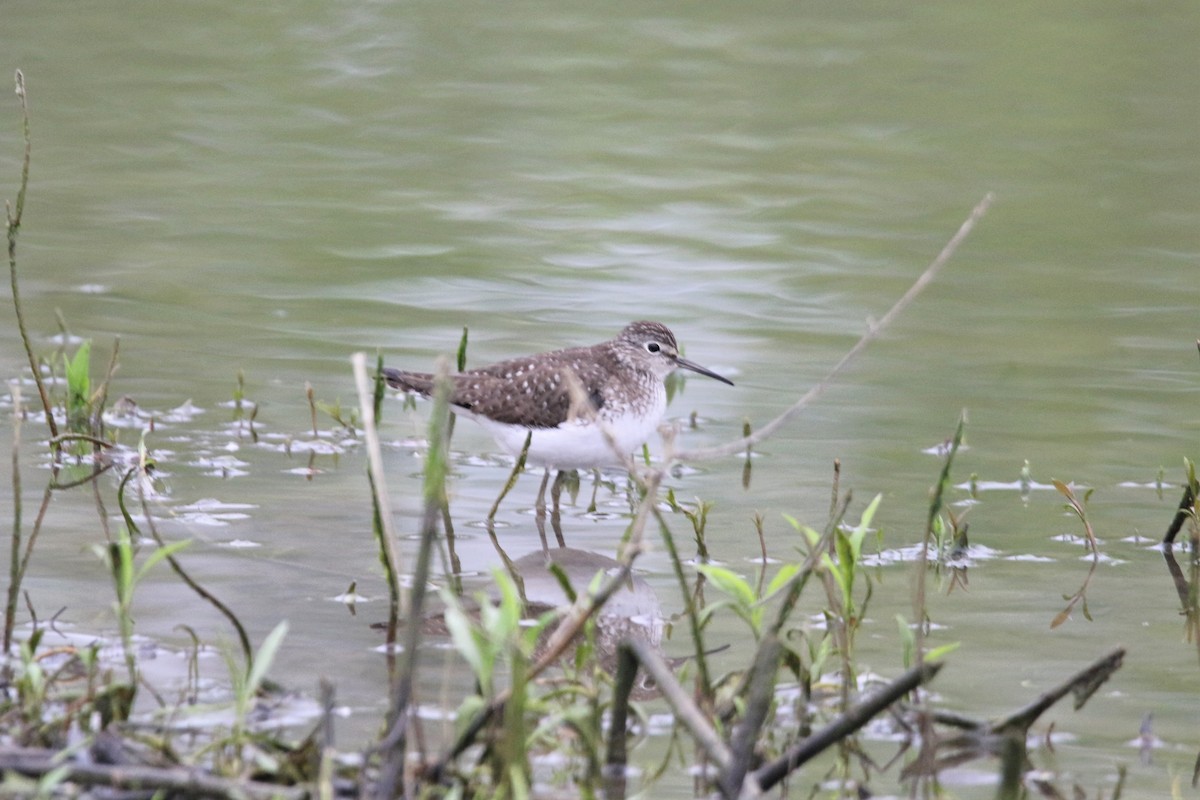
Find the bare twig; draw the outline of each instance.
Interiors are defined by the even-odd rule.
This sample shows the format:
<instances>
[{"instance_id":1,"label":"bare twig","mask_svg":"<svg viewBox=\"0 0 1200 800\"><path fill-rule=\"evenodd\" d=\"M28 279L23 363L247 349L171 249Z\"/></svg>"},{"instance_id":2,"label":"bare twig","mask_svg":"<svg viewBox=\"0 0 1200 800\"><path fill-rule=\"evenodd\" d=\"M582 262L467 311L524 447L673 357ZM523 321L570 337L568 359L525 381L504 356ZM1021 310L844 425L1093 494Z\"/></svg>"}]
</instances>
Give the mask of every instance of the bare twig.
<instances>
[{"instance_id":1,"label":"bare twig","mask_svg":"<svg viewBox=\"0 0 1200 800\"><path fill-rule=\"evenodd\" d=\"M733 755L728 747L690 696L675 679L672 670L659 654L644 642L627 638L620 646L634 654L641 667L646 670L680 722L687 728L708 758L723 772L729 769L733 762ZM625 735L623 730L617 733Z\"/></svg>"},{"instance_id":2,"label":"bare twig","mask_svg":"<svg viewBox=\"0 0 1200 800\"><path fill-rule=\"evenodd\" d=\"M110 448L114 446L114 443L88 434L78 433L63 433L51 437L49 443L53 446L58 446L69 441L84 441L92 444L99 448Z\"/></svg>"},{"instance_id":3,"label":"bare twig","mask_svg":"<svg viewBox=\"0 0 1200 800\"><path fill-rule=\"evenodd\" d=\"M723 794L728 797L738 797L755 756L755 749L772 704L781 648L779 641L772 636L765 637L750 671L749 690L745 699L745 711L731 738L732 759L730 765L721 776L720 783Z\"/></svg>"},{"instance_id":4,"label":"bare twig","mask_svg":"<svg viewBox=\"0 0 1200 800\"><path fill-rule=\"evenodd\" d=\"M168 768L134 765L108 765L93 763L64 762L59 751L25 748L0 748L0 772L12 771L36 779L55 771L63 781L85 785L110 787L119 790L140 790L194 798L245 798L249 800L305 800L311 796L309 788L288 786L216 777L204 770L182 767Z\"/></svg>"},{"instance_id":5,"label":"bare twig","mask_svg":"<svg viewBox=\"0 0 1200 800\"><path fill-rule=\"evenodd\" d=\"M789 749L784 755L763 766L748 776L746 780L753 780L761 791L767 791L786 778L788 774L827 748L842 740L866 724L879 713L917 687L930 681L942 667L941 662L924 662L909 670L894 681L853 707L832 723Z\"/></svg>"},{"instance_id":6,"label":"bare twig","mask_svg":"<svg viewBox=\"0 0 1200 800\"><path fill-rule=\"evenodd\" d=\"M120 336L114 339L112 351L106 373L97 393L94 405L94 414L91 429L103 435L103 414L107 401L110 385L117 369L120 344Z\"/></svg>"},{"instance_id":7,"label":"bare twig","mask_svg":"<svg viewBox=\"0 0 1200 800\"><path fill-rule=\"evenodd\" d=\"M400 604L400 615L407 617L408 613L405 597L398 584L401 567L400 557L396 545L396 533L393 526L391 508L384 476L382 455L375 420L374 406L371 401L373 395L366 369L366 355L360 352L354 354L351 359L360 408L360 412L367 449L369 466L372 478L371 483L375 498L382 532L381 551L387 562L386 567L392 583L391 590Z\"/></svg>"},{"instance_id":8,"label":"bare twig","mask_svg":"<svg viewBox=\"0 0 1200 800\"><path fill-rule=\"evenodd\" d=\"M433 554L445 499L445 482L450 413L449 408L450 384L445 360L439 363L434 382L434 410L430 423L430 450L426 460L423 515L420 544L414 567L406 613L407 624L401 665L394 686L387 720L388 732L378 747L381 753L380 773L373 796L386 800L396 796L403 790L402 780L407 754L409 711L412 698L422 631L421 621ZM377 477L382 483L382 471Z\"/></svg>"},{"instance_id":9,"label":"bare twig","mask_svg":"<svg viewBox=\"0 0 1200 800\"><path fill-rule=\"evenodd\" d=\"M1052 479L1052 483L1059 492L1067 499L1069 508L1081 521L1084 527L1088 548L1094 557L1098 557L1098 543L1085 509L1086 495L1084 501L1080 501L1076 496L1071 486L1061 481Z\"/></svg>"},{"instance_id":10,"label":"bare twig","mask_svg":"<svg viewBox=\"0 0 1200 800\"><path fill-rule=\"evenodd\" d=\"M229 621L238 637L246 667L247 673L251 670L254 656L250 641L243 625L231 608L193 579L174 555L167 555L165 559L175 574L196 594L211 605ZM128 471L122 480L118 490L118 504L125 520L131 531L138 531L127 509L124 500L124 492L127 484L133 475L144 473L146 469L145 464L139 464ZM147 503L145 494L139 480L138 485L138 494L143 516L152 537L160 548L168 546L158 531Z\"/></svg>"},{"instance_id":11,"label":"bare twig","mask_svg":"<svg viewBox=\"0 0 1200 800\"><path fill-rule=\"evenodd\" d=\"M1125 652L1125 648L1116 648L1093 663L1042 695L1034 702L989 726L990 730L997 733L1009 731L1025 732L1039 716L1069 693L1075 698L1074 706L1076 710L1080 709L1097 689L1113 675L1122 665Z\"/></svg>"},{"instance_id":12,"label":"bare twig","mask_svg":"<svg viewBox=\"0 0 1200 800\"><path fill-rule=\"evenodd\" d=\"M1176 537L1187 521L1197 519L1197 510L1196 506L1197 496L1200 492L1200 485L1197 480L1194 463L1187 461L1188 472L1184 492L1175 514L1163 538L1163 544L1168 545L1173 544ZM1169 548L1164 548L1164 552L1169 551Z\"/></svg>"},{"instance_id":13,"label":"bare twig","mask_svg":"<svg viewBox=\"0 0 1200 800\"><path fill-rule=\"evenodd\" d=\"M696 661L698 690L707 709L711 710L713 703L713 687L708 667L699 612L695 598L689 588L681 560L669 529L661 513L656 507L652 511L658 521L662 540L666 547L685 606L684 612L689 625Z\"/></svg>"},{"instance_id":14,"label":"bare twig","mask_svg":"<svg viewBox=\"0 0 1200 800\"><path fill-rule=\"evenodd\" d=\"M1121 666L1125 652L1123 648L1117 648L1042 695L1035 701L997 721L979 720L944 711L923 715L925 719L959 730L959 734L936 742L937 756L930 755L906 765L901 775L902 780L918 774L932 775L943 769L986 755L1000 756L1004 763L1003 785L1015 785L1009 770L1013 769L1014 758L1023 766L1027 761L1025 743L1029 729L1040 716L1069 693L1075 697L1074 707L1077 711L1094 693ZM1005 798L1019 796L1001 791L996 796Z\"/></svg>"},{"instance_id":15,"label":"bare twig","mask_svg":"<svg viewBox=\"0 0 1200 800\"><path fill-rule=\"evenodd\" d=\"M10 653L15 620L15 614L22 576L20 555L22 534L22 519L20 461L20 444L21 422L23 414L22 401L19 383L14 380L10 385L13 408L13 438L11 460L12 470L13 522L11 539L9 583L5 608L5 622L3 636L3 653ZM4 675L9 676L9 669L6 664Z\"/></svg>"},{"instance_id":16,"label":"bare twig","mask_svg":"<svg viewBox=\"0 0 1200 800\"><path fill-rule=\"evenodd\" d=\"M51 403L34 354L25 322L20 299L17 271L16 250L17 236L21 223L28 184L31 156L31 141L27 98L24 75L20 70L15 70L16 93L21 104L23 126L24 150L21 178L15 206L6 202L7 234L11 289L18 328L43 407L46 421L52 437L58 435L57 425L54 419Z\"/></svg>"},{"instance_id":17,"label":"bare twig","mask_svg":"<svg viewBox=\"0 0 1200 800\"><path fill-rule=\"evenodd\" d=\"M821 381L807 392L792 406L752 434L722 445L706 448L678 451L673 455L680 461L711 460L729 456L746 450L766 440L801 411L814 401L831 385L833 381L868 345L902 313L929 284L962 243L992 203L993 195L989 192L975 207L971 213L933 261L902 297L877 321L825 376Z\"/></svg>"},{"instance_id":18,"label":"bare twig","mask_svg":"<svg viewBox=\"0 0 1200 800\"><path fill-rule=\"evenodd\" d=\"M503 500L516 484L520 474L524 471L529 449L532 441L533 430L530 430L525 439L522 449L506 482L493 504L486 518L489 524L493 522ZM451 419L452 423L454 419L452 415Z\"/></svg>"}]
</instances>

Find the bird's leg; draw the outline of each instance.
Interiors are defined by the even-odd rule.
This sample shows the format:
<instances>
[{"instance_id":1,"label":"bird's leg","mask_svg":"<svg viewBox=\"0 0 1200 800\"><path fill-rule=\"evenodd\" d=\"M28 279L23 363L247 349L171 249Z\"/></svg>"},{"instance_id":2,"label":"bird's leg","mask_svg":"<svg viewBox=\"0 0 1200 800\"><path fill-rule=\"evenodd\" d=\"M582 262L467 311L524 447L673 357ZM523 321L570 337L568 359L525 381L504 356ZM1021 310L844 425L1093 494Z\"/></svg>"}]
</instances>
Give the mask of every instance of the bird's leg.
<instances>
[{"instance_id":1,"label":"bird's leg","mask_svg":"<svg viewBox=\"0 0 1200 800\"><path fill-rule=\"evenodd\" d=\"M551 488L552 507L554 511L558 511L560 507L560 500L562 491L568 479L569 472L565 470L559 470L556 474L555 480Z\"/></svg>"},{"instance_id":2,"label":"bird's leg","mask_svg":"<svg viewBox=\"0 0 1200 800\"><path fill-rule=\"evenodd\" d=\"M565 540L562 533L561 524L560 501L562 489L567 480L568 471L559 470L551 490L552 505L551 510L551 523L556 535L556 538L560 547L565 547Z\"/></svg>"},{"instance_id":3,"label":"bird's leg","mask_svg":"<svg viewBox=\"0 0 1200 800\"><path fill-rule=\"evenodd\" d=\"M589 513L595 513L597 509L597 501L598 491L601 480L601 474L599 468L593 468L592 472L594 480L593 487L593 493L587 511Z\"/></svg>"},{"instance_id":4,"label":"bird's leg","mask_svg":"<svg viewBox=\"0 0 1200 800\"><path fill-rule=\"evenodd\" d=\"M565 548L566 546L561 524L561 517L556 505L551 515L551 523L556 539L557 543L560 548Z\"/></svg>"},{"instance_id":5,"label":"bird's leg","mask_svg":"<svg viewBox=\"0 0 1200 800\"><path fill-rule=\"evenodd\" d=\"M546 490L549 484L550 470L547 466L535 502L535 509L537 513L544 516L546 508L545 501Z\"/></svg>"},{"instance_id":6,"label":"bird's leg","mask_svg":"<svg viewBox=\"0 0 1200 800\"><path fill-rule=\"evenodd\" d=\"M549 548L545 527L545 514L541 512L537 512L534 518L535 522L535 526L538 532L541 546L542 552L548 554Z\"/></svg>"}]
</instances>

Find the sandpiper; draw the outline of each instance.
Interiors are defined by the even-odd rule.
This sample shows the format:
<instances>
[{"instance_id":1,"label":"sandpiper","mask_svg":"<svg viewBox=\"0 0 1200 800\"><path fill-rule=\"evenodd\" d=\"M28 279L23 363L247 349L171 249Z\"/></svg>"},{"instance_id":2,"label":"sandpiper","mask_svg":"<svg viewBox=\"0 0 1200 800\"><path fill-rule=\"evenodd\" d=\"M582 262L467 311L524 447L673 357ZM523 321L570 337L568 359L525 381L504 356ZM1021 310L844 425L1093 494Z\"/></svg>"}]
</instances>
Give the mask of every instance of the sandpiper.
<instances>
[{"instance_id":1,"label":"sandpiper","mask_svg":"<svg viewBox=\"0 0 1200 800\"><path fill-rule=\"evenodd\" d=\"M640 320L627 325L616 338L588 347L575 347L511 359L449 376L452 386L449 400L452 410L481 424L509 454L518 455L532 432L526 463L551 469L564 470L609 466L620 463L617 453L627 455L646 442L662 422L667 402L664 379L677 368L687 369L733 386L732 381L679 355L676 338L664 324ZM427 397L434 391L434 375L387 368L383 372L390 386ZM572 381L578 386L591 409L581 409L572 403Z\"/></svg>"}]
</instances>

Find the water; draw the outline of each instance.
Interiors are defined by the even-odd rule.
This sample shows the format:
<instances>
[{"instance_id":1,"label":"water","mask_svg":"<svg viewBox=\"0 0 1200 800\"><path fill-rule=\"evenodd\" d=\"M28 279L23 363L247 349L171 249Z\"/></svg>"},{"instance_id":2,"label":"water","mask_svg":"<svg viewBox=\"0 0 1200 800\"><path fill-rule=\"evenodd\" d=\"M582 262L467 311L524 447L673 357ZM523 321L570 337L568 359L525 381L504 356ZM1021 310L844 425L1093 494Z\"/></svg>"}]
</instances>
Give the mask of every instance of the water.
<instances>
[{"instance_id":1,"label":"water","mask_svg":"<svg viewBox=\"0 0 1200 800\"><path fill-rule=\"evenodd\" d=\"M355 618L335 598L355 579L364 595L383 598L359 447L309 458L306 381L320 400L354 404L348 354L381 351L390 364L426 368L470 329L470 363L608 338L633 318L661 319L674 329L690 357L736 380L736 388L690 379L670 413L702 420L685 445L718 444L770 419L811 386L906 289L986 191L996 192L994 207L934 285L816 404L757 452L750 490L740 489L740 458L705 464L673 481L679 495L713 501L708 546L720 560L750 574L759 548L750 516L763 512L772 556L794 555L784 513L822 524L834 458L861 506L879 492L885 551L918 542L939 460L924 452L949 436L963 408L970 422L953 480L1014 484L1025 461L1040 484L1056 478L1095 488L1089 508L1106 557L1087 591L1090 614L1048 627L1087 572L1080 545L1055 538L1083 532L1052 490L986 489L968 515L973 543L997 551L969 568L969 588L930 598L939 641L961 642L936 686L947 706L981 716L1006 714L1120 642L1130 649L1125 666L1083 711L1054 710L1056 729L1074 735L1053 762L1088 787L1105 786L1115 762L1131 765L1130 790L1154 797L1191 766L1197 746L1191 704L1197 666L1161 556L1148 546L1168 524L1179 489L1154 490L1160 470L1177 484L1184 456L1196 457L1197 218L1198 12L1193 6L920 4L762 3L671 7L618 5L303 3L282 7L212 1L153 10L126 3L73 3L70 14L18 0L4 5L0 53L28 77L34 141L32 181L18 253L25 310L39 353L51 350L57 308L74 334L94 340L97 372L121 337L114 391L161 415L191 400L201 413L147 437L163 468L163 533L193 540L185 563L241 615L257 642L284 616L292 625L275 677L302 690L331 675L347 707L343 744L368 738L383 706L383 663L371 622L383 604L362 603ZM36 608L96 631L111 625L107 581L90 546L102 540L92 498L60 496L47 519L27 583ZM458 427L453 505L465 570L485 575L497 559L478 523L507 475L490 439L467 423ZM400 530L416 531L425 409L388 401L387 467ZM181 645L180 621L214 636L223 625L164 571L151 576L137 602L139 631ZM894 614L911 615L909 566L884 566L859 651L865 664L884 675L899 671ZM500 515L504 542L514 557L538 547L528 510L537 482L527 477ZM568 514L570 544L609 554L624 525L618 497L607 519ZM15 97L0 99L0 195L15 196L21 146ZM257 446L228 425L239 370L263 435ZM26 523L41 491L34 421L22 430ZM0 326L0 372L12 378L26 367L11 312ZM1146 766L1127 744L1147 712L1165 745ZM670 612L679 607L660 547L641 562ZM235 516L217 525L187 509L208 498ZM712 635L734 641L744 634L732 624Z\"/></svg>"}]
</instances>

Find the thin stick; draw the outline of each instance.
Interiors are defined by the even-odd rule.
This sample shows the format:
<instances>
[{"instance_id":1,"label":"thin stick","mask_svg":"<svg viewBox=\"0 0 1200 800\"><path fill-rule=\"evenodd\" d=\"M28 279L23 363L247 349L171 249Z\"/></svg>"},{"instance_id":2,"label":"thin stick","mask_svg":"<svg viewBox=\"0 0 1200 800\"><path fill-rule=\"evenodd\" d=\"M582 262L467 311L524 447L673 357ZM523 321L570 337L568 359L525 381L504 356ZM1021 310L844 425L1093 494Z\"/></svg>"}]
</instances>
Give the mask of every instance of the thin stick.
<instances>
[{"instance_id":1,"label":"thin stick","mask_svg":"<svg viewBox=\"0 0 1200 800\"><path fill-rule=\"evenodd\" d=\"M1122 666L1126 650L1122 647L1117 647L1063 682L1044 693L1036 700L991 725L991 731L998 733L1012 732L1025 733L1037 718L1070 692L1074 697L1074 709L1079 710L1098 688L1105 682Z\"/></svg>"},{"instance_id":2,"label":"thin stick","mask_svg":"<svg viewBox=\"0 0 1200 800\"><path fill-rule=\"evenodd\" d=\"M5 622L3 636L3 653L11 652L12 635L15 623L15 614L22 575L20 555L22 532L22 494L20 468L20 456L21 422L23 414L22 399L19 382L13 381L10 385L13 413L13 436L11 462L12 466L13 525L11 537L10 572L5 611ZM6 681L11 678L10 668L6 666L3 673Z\"/></svg>"},{"instance_id":3,"label":"thin stick","mask_svg":"<svg viewBox=\"0 0 1200 800\"><path fill-rule=\"evenodd\" d=\"M53 446L58 446L68 441L85 441L94 445L100 448L110 448L115 446L113 442L108 441L88 434L76 433L62 433L50 438L49 443Z\"/></svg>"},{"instance_id":4,"label":"thin stick","mask_svg":"<svg viewBox=\"0 0 1200 800\"><path fill-rule=\"evenodd\" d=\"M903 312L928 285L954 253L992 203L993 193L988 193L978 204L938 255L909 289L862 337L825 376L822 380L802 396L795 404L751 435L714 447L677 451L674 455L678 461L711 460L728 456L744 451L771 437L774 433L815 400L830 386L835 378L885 329Z\"/></svg>"},{"instance_id":5,"label":"thin stick","mask_svg":"<svg viewBox=\"0 0 1200 800\"><path fill-rule=\"evenodd\" d=\"M768 791L784 779L791 772L827 748L842 740L869 722L882 711L912 690L930 681L942 667L941 662L925 662L912 668L882 689L868 697L821 730L790 748L784 755L763 766L748 776L762 791Z\"/></svg>"},{"instance_id":6,"label":"thin stick","mask_svg":"<svg viewBox=\"0 0 1200 800\"><path fill-rule=\"evenodd\" d=\"M617 648L617 663L613 688L610 714L607 751L605 757L605 771L611 778L623 774L627 761L627 748L626 744L627 726L630 698L635 683L638 666L636 655L627 642L623 642Z\"/></svg>"},{"instance_id":7,"label":"thin stick","mask_svg":"<svg viewBox=\"0 0 1200 800\"><path fill-rule=\"evenodd\" d=\"M415 563L408 607L404 646L399 674L394 686L387 722L389 730L379 745L381 756L378 781L373 794L385 800L397 796L403 789L403 776L406 760L410 711L422 633L421 622L433 551L435 546L442 509L445 505L445 482L450 413L448 403L450 388L446 366L444 360L438 364L434 390L434 411L430 423L430 449L426 459L423 514L420 545Z\"/></svg>"},{"instance_id":8,"label":"thin stick","mask_svg":"<svg viewBox=\"0 0 1200 800\"><path fill-rule=\"evenodd\" d=\"M531 429L525 439L524 444L507 481L492 506L486 518L489 523L493 522L503 500L516 484L519 476L524 470L532 438L533 431Z\"/></svg>"},{"instance_id":9,"label":"thin stick","mask_svg":"<svg viewBox=\"0 0 1200 800\"><path fill-rule=\"evenodd\" d=\"M191 590L225 616L235 630L239 640L248 673L253 665L253 649L244 627L234 612L222 601L192 578L173 555L167 555L166 560L173 571ZM126 505L124 495L127 486L132 477L147 472L144 462L129 468L119 485L118 492L118 503L122 516L131 532L139 532L138 526L134 523ZM140 479L137 484L139 500L146 525L159 548L166 548L166 543L157 530Z\"/></svg>"},{"instance_id":10,"label":"thin stick","mask_svg":"<svg viewBox=\"0 0 1200 800\"><path fill-rule=\"evenodd\" d=\"M678 721L684 724L708 757L722 771L728 770L733 763L733 755L728 747L693 700L674 678L673 672L661 656L644 642L628 638L623 644L634 652L643 669L656 681L656 685L674 712Z\"/></svg>"},{"instance_id":11,"label":"thin stick","mask_svg":"<svg viewBox=\"0 0 1200 800\"><path fill-rule=\"evenodd\" d=\"M374 407L371 401L372 394L366 368L366 355L359 352L352 355L352 364L366 443L370 470L373 477L371 482L379 512L381 526L383 533L381 547L386 560L394 597L398 597L402 616L408 617L408 598L399 585L399 577L401 570L401 561L396 545L396 538L383 468L383 462L375 420Z\"/></svg>"},{"instance_id":12,"label":"thin stick","mask_svg":"<svg viewBox=\"0 0 1200 800\"><path fill-rule=\"evenodd\" d=\"M1196 518L1196 502L1200 487L1197 483L1194 466L1191 462L1188 462L1188 474L1184 492L1175 515L1164 536L1162 541L1164 545L1164 553L1170 552L1170 548L1179 532L1187 520Z\"/></svg>"},{"instance_id":13,"label":"thin stick","mask_svg":"<svg viewBox=\"0 0 1200 800\"><path fill-rule=\"evenodd\" d=\"M110 385L118 365L118 358L120 343L120 336L114 338L111 356L104 379L98 391L94 409L94 415L91 429L103 435L103 414L107 401Z\"/></svg>"},{"instance_id":14,"label":"thin stick","mask_svg":"<svg viewBox=\"0 0 1200 800\"><path fill-rule=\"evenodd\" d=\"M688 622L693 645L695 649L695 659L697 670L697 691L701 694L706 706L711 709L713 701L713 686L708 668L703 636L703 629L695 599L689 588L680 557L665 519L656 507L650 510L658 521L662 540L666 547L684 602L684 613Z\"/></svg>"},{"instance_id":15,"label":"thin stick","mask_svg":"<svg viewBox=\"0 0 1200 800\"><path fill-rule=\"evenodd\" d=\"M16 249L17 237L21 222L28 183L31 155L31 141L27 97L23 73L18 69L15 73L16 93L20 101L23 123L24 151L21 177L15 207L6 203L7 233L11 291L20 335L42 403L47 424L52 437L59 435L48 394L32 349L21 305L17 273Z\"/></svg>"},{"instance_id":16,"label":"thin stick","mask_svg":"<svg viewBox=\"0 0 1200 800\"><path fill-rule=\"evenodd\" d=\"M304 800L312 795L308 787L287 787L280 784L216 777L203 770L186 767L163 768L137 765L110 765L63 761L61 751L26 748L5 748L0 754L0 770L36 778L55 772L61 781L91 786L104 786L116 790L131 790L139 792L159 791L166 795L199 798L223 798L240 797L249 800Z\"/></svg>"},{"instance_id":17,"label":"thin stick","mask_svg":"<svg viewBox=\"0 0 1200 800\"><path fill-rule=\"evenodd\" d=\"M738 797L746 776L755 758L755 747L759 740L759 735L772 705L781 647L777 639L768 635L764 640L750 671L748 682L748 691L745 697L745 711L741 720L734 728L731 738L732 757L729 768L722 774L720 781L722 792L726 797Z\"/></svg>"}]
</instances>

